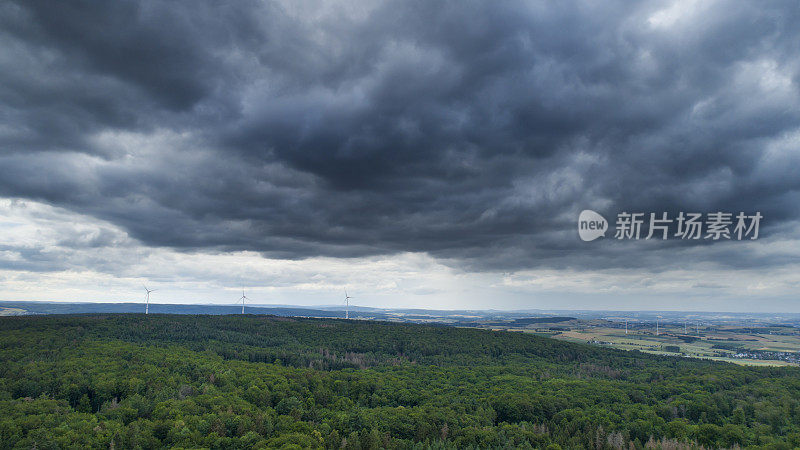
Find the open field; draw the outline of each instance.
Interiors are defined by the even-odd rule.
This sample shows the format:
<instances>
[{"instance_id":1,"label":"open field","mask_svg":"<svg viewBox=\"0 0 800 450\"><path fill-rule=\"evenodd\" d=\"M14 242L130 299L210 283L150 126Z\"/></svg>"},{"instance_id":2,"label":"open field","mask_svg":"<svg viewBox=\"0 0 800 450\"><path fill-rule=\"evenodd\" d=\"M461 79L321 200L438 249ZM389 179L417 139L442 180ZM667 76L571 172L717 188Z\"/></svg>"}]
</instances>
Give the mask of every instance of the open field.
<instances>
[{"instance_id":1,"label":"open field","mask_svg":"<svg viewBox=\"0 0 800 450\"><path fill-rule=\"evenodd\" d=\"M794 330L775 327L765 332L742 333L740 329L708 326L685 334L683 327L668 326L659 330L658 335L653 331L629 328L628 332L617 327L587 325L568 330L549 333L553 338L573 342L583 342L627 350L637 350L650 353L706 358L750 365L790 365L798 363L798 358L784 355L788 353L797 353L800 348L800 336Z\"/></svg>"},{"instance_id":2,"label":"open field","mask_svg":"<svg viewBox=\"0 0 800 450\"><path fill-rule=\"evenodd\" d=\"M9 316L22 315L27 311L21 308L18 308L0 307L0 316Z\"/></svg>"}]
</instances>

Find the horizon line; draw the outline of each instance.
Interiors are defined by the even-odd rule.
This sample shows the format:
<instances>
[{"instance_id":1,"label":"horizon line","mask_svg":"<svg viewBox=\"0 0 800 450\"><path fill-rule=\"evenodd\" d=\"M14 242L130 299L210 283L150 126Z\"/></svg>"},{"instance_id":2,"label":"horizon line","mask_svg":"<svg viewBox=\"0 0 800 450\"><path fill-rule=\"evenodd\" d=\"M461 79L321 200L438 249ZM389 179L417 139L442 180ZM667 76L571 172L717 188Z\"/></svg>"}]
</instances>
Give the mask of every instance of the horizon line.
<instances>
[{"instance_id":1,"label":"horizon line","mask_svg":"<svg viewBox=\"0 0 800 450\"><path fill-rule=\"evenodd\" d=\"M728 314L785 314L800 315L800 311L796 312L785 311L781 312L775 311L732 311L710 310L686 310L654 309L552 309L532 308L510 309L464 309L442 308L400 307L383 307L350 305L350 308L364 308L393 311L411 310L432 311L441 311L490 312L526 312L530 311L553 312L638 312L657 313L661 312L680 313L705 313ZM136 301L104 302L94 301L69 301L47 300L0 300L0 304L5 303L37 303L60 304L139 304L144 302ZM259 304L253 303L245 306L249 307L270 308L298 308L302 309L327 308L338 308L345 309L345 305L329 304L305 305L283 304ZM206 306L239 307L241 304L213 303L155 303L151 302L150 305L193 306Z\"/></svg>"}]
</instances>

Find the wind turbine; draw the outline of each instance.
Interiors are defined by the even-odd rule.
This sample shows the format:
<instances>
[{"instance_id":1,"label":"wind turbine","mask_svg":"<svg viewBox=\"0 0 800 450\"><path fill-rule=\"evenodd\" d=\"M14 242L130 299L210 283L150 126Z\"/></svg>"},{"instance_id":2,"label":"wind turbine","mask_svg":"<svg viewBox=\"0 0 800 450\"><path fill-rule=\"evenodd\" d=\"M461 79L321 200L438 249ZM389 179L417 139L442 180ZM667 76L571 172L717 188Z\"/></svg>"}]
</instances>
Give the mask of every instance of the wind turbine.
<instances>
[{"instance_id":1,"label":"wind turbine","mask_svg":"<svg viewBox=\"0 0 800 450\"><path fill-rule=\"evenodd\" d=\"M345 291L346 309L346 319L349 319L349 299L353 297L350 297L345 288L344 293Z\"/></svg>"},{"instance_id":2,"label":"wind turbine","mask_svg":"<svg viewBox=\"0 0 800 450\"><path fill-rule=\"evenodd\" d=\"M249 298L247 298L243 288L241 297L239 300L242 304L242 314L244 314L245 300L249 300Z\"/></svg>"},{"instance_id":3,"label":"wind turbine","mask_svg":"<svg viewBox=\"0 0 800 450\"><path fill-rule=\"evenodd\" d=\"M149 299L150 293L156 291L153 289L149 289L144 285L142 285L146 292L146 307L145 314L147 315L149 312Z\"/></svg>"},{"instance_id":4,"label":"wind turbine","mask_svg":"<svg viewBox=\"0 0 800 450\"><path fill-rule=\"evenodd\" d=\"M661 316L657 316L657 321L656 336L660 335L659 334L659 324Z\"/></svg>"},{"instance_id":5,"label":"wind turbine","mask_svg":"<svg viewBox=\"0 0 800 450\"><path fill-rule=\"evenodd\" d=\"M625 319L625 333L627 336L628 332L628 319Z\"/></svg>"}]
</instances>

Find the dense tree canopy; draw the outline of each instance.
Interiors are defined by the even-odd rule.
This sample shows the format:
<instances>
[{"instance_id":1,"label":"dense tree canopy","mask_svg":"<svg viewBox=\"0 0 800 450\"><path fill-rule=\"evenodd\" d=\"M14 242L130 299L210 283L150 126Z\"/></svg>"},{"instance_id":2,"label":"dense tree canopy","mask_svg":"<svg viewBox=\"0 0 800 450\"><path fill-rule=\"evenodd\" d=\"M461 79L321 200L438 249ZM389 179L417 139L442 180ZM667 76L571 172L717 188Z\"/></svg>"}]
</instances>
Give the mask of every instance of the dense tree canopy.
<instances>
[{"instance_id":1,"label":"dense tree canopy","mask_svg":"<svg viewBox=\"0 0 800 450\"><path fill-rule=\"evenodd\" d=\"M242 448L265 447L302 448L405 448L578 447L613 448L655 446L666 448L748 446L770 448L800 447L800 368L741 367L725 363L621 351L556 341L527 334L446 327L328 319L294 319L266 316L81 315L12 317L0 318L0 447L5 448Z\"/></svg>"}]
</instances>

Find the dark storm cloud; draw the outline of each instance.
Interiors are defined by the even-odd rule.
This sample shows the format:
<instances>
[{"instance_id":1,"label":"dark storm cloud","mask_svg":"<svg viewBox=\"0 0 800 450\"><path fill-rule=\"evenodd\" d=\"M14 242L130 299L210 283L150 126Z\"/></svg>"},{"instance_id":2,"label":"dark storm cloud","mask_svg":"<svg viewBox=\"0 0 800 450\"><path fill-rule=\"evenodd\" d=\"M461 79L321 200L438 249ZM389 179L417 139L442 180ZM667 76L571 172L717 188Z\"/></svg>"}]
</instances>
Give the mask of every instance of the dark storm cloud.
<instances>
[{"instance_id":1,"label":"dark storm cloud","mask_svg":"<svg viewBox=\"0 0 800 450\"><path fill-rule=\"evenodd\" d=\"M661 267L707 260L734 266L748 265L737 242L689 247L678 242L638 244L612 242L580 243L574 230L578 212L588 207L612 216L620 211L761 211L766 217L761 235L796 240L800 183L798 84L800 77L800 6L791 1L754 5L737 2L703 2L669 13L670 3L395 2L339 4L241 2L233 5L191 2L36 2L5 2L0 15L0 193L5 196L36 199L113 222L146 244L189 249L254 250L278 257L353 256L420 250L474 269L518 269L530 267ZM797 262L792 257L752 258L759 266Z\"/></svg>"}]
</instances>

